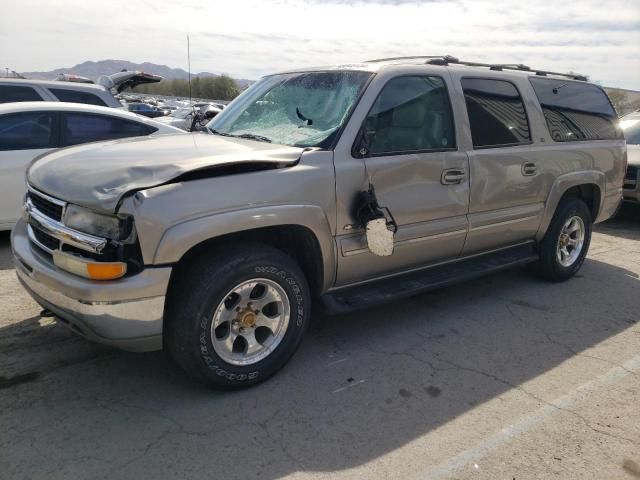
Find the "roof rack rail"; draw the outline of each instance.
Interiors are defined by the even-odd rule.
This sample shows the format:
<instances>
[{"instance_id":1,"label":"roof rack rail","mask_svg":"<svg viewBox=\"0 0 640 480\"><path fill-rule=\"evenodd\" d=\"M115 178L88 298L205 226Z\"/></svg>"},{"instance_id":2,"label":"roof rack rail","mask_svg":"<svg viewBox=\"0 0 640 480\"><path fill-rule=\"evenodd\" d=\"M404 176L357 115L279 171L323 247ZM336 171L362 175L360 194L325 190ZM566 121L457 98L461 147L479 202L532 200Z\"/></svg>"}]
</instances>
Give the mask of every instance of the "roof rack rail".
<instances>
[{"instance_id":1,"label":"roof rack rail","mask_svg":"<svg viewBox=\"0 0 640 480\"><path fill-rule=\"evenodd\" d=\"M573 73L563 73L533 69L527 65L519 64L497 64L474 62L464 61L460 60L456 57L449 55L441 56L415 56L395 57L371 60L366 61L366 63L372 63L393 61L400 60L419 60L424 59L426 64L446 66L452 64L476 67L486 67L493 71L514 70L534 73L539 76L545 76L550 75L567 77L575 80L584 81L588 80L587 76Z\"/></svg>"}]
</instances>

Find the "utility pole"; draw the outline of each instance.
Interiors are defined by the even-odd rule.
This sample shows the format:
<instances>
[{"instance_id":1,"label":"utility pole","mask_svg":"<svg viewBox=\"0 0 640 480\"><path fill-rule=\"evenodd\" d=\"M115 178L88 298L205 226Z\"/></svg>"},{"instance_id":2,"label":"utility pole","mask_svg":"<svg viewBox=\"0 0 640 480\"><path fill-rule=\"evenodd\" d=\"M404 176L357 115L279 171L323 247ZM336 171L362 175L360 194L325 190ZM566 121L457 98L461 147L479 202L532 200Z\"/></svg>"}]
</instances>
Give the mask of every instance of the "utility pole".
<instances>
[{"instance_id":1,"label":"utility pole","mask_svg":"<svg viewBox=\"0 0 640 480\"><path fill-rule=\"evenodd\" d=\"M191 74L190 55L190 42L189 35L187 35L187 40L188 60L188 75L189 95L189 100L191 103L192 99L191 78Z\"/></svg>"}]
</instances>

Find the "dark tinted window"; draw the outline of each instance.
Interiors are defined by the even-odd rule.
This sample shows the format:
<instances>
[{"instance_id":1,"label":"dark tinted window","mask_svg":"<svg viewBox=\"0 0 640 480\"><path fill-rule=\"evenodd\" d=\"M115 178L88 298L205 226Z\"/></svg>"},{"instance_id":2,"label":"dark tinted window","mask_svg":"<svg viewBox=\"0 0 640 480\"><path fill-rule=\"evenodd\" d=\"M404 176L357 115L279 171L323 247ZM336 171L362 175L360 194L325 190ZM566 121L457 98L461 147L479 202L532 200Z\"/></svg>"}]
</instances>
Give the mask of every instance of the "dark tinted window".
<instances>
[{"instance_id":1,"label":"dark tinted window","mask_svg":"<svg viewBox=\"0 0 640 480\"><path fill-rule=\"evenodd\" d=\"M376 100L365 122L365 134L369 148L369 153L373 155L447 149L455 148L455 137L453 120L448 93L444 81L438 77L405 76L393 79L387 83Z\"/></svg>"},{"instance_id":2,"label":"dark tinted window","mask_svg":"<svg viewBox=\"0 0 640 480\"><path fill-rule=\"evenodd\" d=\"M107 106L105 102L101 98L94 94L90 93L77 91L66 89L60 89L50 88L49 91L51 92L62 102L80 103L87 104L102 106Z\"/></svg>"},{"instance_id":3,"label":"dark tinted window","mask_svg":"<svg viewBox=\"0 0 640 480\"><path fill-rule=\"evenodd\" d=\"M139 123L106 116L87 114L63 113L63 120L61 144L65 146L89 142L147 135L158 129L151 127Z\"/></svg>"},{"instance_id":4,"label":"dark tinted window","mask_svg":"<svg viewBox=\"0 0 640 480\"><path fill-rule=\"evenodd\" d=\"M506 81L486 79L462 79L462 84L467 108L474 147L491 147L517 145L530 142L531 139L526 111L518 90L512 83Z\"/></svg>"},{"instance_id":5,"label":"dark tinted window","mask_svg":"<svg viewBox=\"0 0 640 480\"><path fill-rule=\"evenodd\" d=\"M561 142L587 140L614 139L623 138L620 129L616 127L617 116L608 98L602 89L594 85L565 80L537 78L530 78L531 83L542 108L553 141Z\"/></svg>"},{"instance_id":6,"label":"dark tinted window","mask_svg":"<svg viewBox=\"0 0 640 480\"><path fill-rule=\"evenodd\" d=\"M53 114L45 112L26 112L22 113L9 114L0 116L0 150L6 151L11 150L40 149L51 148L55 145L52 141L53 125Z\"/></svg>"},{"instance_id":7,"label":"dark tinted window","mask_svg":"<svg viewBox=\"0 0 640 480\"><path fill-rule=\"evenodd\" d=\"M26 86L0 85L0 103L18 102L27 101L41 101L43 100L39 94L32 87Z\"/></svg>"}]
</instances>

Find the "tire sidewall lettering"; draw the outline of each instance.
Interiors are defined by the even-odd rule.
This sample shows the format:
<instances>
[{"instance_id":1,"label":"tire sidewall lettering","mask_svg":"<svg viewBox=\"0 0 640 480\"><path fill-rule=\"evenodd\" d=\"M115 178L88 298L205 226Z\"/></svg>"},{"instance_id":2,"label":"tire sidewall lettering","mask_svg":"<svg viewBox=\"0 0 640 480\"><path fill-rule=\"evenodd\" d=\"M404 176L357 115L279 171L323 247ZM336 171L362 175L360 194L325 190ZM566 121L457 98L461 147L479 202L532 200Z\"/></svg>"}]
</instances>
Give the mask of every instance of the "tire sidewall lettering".
<instances>
[{"instance_id":1,"label":"tire sidewall lettering","mask_svg":"<svg viewBox=\"0 0 640 480\"><path fill-rule=\"evenodd\" d=\"M205 366L219 376L231 381L240 382L256 380L260 374L260 370L240 373L235 373L224 367L218 364L217 356L213 352L210 346L210 322L213 320L203 315L199 324L199 354ZM296 308L290 309L297 317L295 323L297 328L302 327L304 322L304 298L302 290L297 280L290 274L286 271L273 266L263 265L265 266L256 266L254 270L255 274L262 275L267 274L276 277L280 279L287 291L290 302L295 303Z\"/></svg>"}]
</instances>

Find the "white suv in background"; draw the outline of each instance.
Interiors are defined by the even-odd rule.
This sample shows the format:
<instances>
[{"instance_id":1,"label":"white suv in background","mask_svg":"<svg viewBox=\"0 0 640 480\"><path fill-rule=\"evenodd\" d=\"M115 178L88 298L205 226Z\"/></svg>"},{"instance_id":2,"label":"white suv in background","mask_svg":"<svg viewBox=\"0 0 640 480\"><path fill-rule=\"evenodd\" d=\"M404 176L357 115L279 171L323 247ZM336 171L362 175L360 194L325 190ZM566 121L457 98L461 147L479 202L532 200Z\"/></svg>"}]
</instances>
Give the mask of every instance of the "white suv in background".
<instances>
[{"instance_id":1,"label":"white suv in background","mask_svg":"<svg viewBox=\"0 0 640 480\"><path fill-rule=\"evenodd\" d=\"M15 102L49 101L78 103L102 106L104 107L121 108L122 104L114 97L110 90L101 85L62 81L52 81L21 79L0 79L0 104Z\"/></svg>"},{"instance_id":2,"label":"white suv in background","mask_svg":"<svg viewBox=\"0 0 640 480\"><path fill-rule=\"evenodd\" d=\"M23 79L0 79L0 104L4 103L34 101L54 101L86 104L117 108L121 108L122 104L112 95L112 90L120 93L127 88L133 88L138 85L150 83L156 83L162 80L162 77L144 72L136 71L123 71L115 74L98 78L98 84L80 83L76 81L54 81Z\"/></svg>"},{"instance_id":3,"label":"white suv in background","mask_svg":"<svg viewBox=\"0 0 640 480\"><path fill-rule=\"evenodd\" d=\"M185 134L184 131L120 109L81 104L41 101L13 103L0 105L0 230L10 230L19 216L25 189L24 175L27 167L33 159L53 149L90 142L140 136L166 134Z\"/></svg>"}]
</instances>

